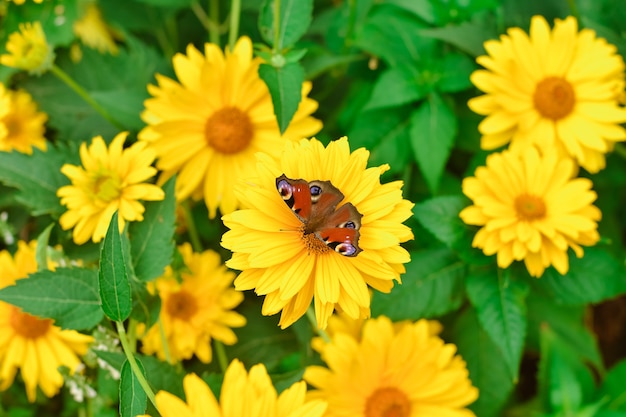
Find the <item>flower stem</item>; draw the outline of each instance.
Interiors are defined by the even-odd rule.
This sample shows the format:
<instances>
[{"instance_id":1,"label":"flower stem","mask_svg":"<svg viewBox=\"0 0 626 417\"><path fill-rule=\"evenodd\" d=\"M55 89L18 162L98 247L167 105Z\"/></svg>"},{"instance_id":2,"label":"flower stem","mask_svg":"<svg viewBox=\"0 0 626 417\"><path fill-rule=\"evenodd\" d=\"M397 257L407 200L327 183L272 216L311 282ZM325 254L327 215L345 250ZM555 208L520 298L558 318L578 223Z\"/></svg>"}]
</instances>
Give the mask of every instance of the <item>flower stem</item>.
<instances>
[{"instance_id":1,"label":"flower stem","mask_svg":"<svg viewBox=\"0 0 626 417\"><path fill-rule=\"evenodd\" d=\"M148 398L153 405L158 410L155 398L155 395L148 383L145 377L141 371L132 352L131 348L129 344L127 334L122 321L115 321L121 344L130 366L139 383L144 390Z\"/></svg>"},{"instance_id":2,"label":"flower stem","mask_svg":"<svg viewBox=\"0 0 626 417\"><path fill-rule=\"evenodd\" d=\"M198 1L199 0L193 0L190 4L191 9L194 14L205 29L209 32L209 36L210 42L219 45L219 39L220 31L217 14L218 13L214 14L213 5L217 1L211 0L210 6L211 16L208 16Z\"/></svg>"},{"instance_id":3,"label":"flower stem","mask_svg":"<svg viewBox=\"0 0 626 417\"><path fill-rule=\"evenodd\" d=\"M51 68L51 72L56 76L75 92L105 119L110 123L120 130L125 130L124 126L116 120L99 104L77 83L65 72L54 64Z\"/></svg>"},{"instance_id":4,"label":"flower stem","mask_svg":"<svg viewBox=\"0 0 626 417\"><path fill-rule=\"evenodd\" d=\"M315 315L314 309L313 309L312 305L310 305L306 312L306 316L315 332L324 340L324 342L328 343L331 341L330 337L326 331L318 327L317 321Z\"/></svg>"},{"instance_id":5,"label":"flower stem","mask_svg":"<svg viewBox=\"0 0 626 417\"><path fill-rule=\"evenodd\" d=\"M576 18L577 21L579 21L579 26L580 24L580 16L578 8L575 0L567 0L569 7L571 11L571 15Z\"/></svg>"},{"instance_id":6,"label":"flower stem","mask_svg":"<svg viewBox=\"0 0 626 417\"><path fill-rule=\"evenodd\" d=\"M165 358L166 358L166 362L172 364L172 360L167 339L163 325L163 323L161 319L159 317L158 321L159 331L162 345Z\"/></svg>"},{"instance_id":7,"label":"flower stem","mask_svg":"<svg viewBox=\"0 0 626 417\"><path fill-rule=\"evenodd\" d=\"M184 214L188 232L191 243L194 251L199 253L203 251L203 246L199 237L195 223L192 216L191 210L187 201L180 204Z\"/></svg>"},{"instance_id":8,"label":"flower stem","mask_svg":"<svg viewBox=\"0 0 626 417\"><path fill-rule=\"evenodd\" d=\"M238 37L240 18L241 10L241 0L232 0L231 4L230 15L229 41L229 49L233 51ZM279 2L279 0L275 0L275 2Z\"/></svg>"},{"instance_id":9,"label":"flower stem","mask_svg":"<svg viewBox=\"0 0 626 417\"><path fill-rule=\"evenodd\" d=\"M621 157L625 159L626 159L626 147L625 145L620 143L616 143L614 149L615 153Z\"/></svg>"},{"instance_id":10,"label":"flower stem","mask_svg":"<svg viewBox=\"0 0 626 417\"><path fill-rule=\"evenodd\" d=\"M228 360L223 343L215 339L213 339L214 344L214 348L218 361L218 362L223 373L225 373L225 372L228 367Z\"/></svg>"}]
</instances>

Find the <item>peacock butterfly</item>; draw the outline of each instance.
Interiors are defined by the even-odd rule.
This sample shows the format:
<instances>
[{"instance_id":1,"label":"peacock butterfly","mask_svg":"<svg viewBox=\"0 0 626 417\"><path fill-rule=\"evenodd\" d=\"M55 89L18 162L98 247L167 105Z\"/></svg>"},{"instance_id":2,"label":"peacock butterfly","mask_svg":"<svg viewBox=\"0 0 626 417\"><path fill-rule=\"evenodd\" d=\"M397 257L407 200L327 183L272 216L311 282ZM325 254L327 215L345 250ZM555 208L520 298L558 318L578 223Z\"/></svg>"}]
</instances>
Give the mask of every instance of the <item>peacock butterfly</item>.
<instances>
[{"instance_id":1,"label":"peacock butterfly","mask_svg":"<svg viewBox=\"0 0 626 417\"><path fill-rule=\"evenodd\" d=\"M289 179L284 174L276 179L276 187L282 198L303 224L305 234L313 234L330 248L345 256L354 257L361 251L358 245L362 217L353 204L349 203L344 204L337 208L338 204L344 199L344 195L329 181L312 181L308 182L302 179Z\"/></svg>"}]
</instances>

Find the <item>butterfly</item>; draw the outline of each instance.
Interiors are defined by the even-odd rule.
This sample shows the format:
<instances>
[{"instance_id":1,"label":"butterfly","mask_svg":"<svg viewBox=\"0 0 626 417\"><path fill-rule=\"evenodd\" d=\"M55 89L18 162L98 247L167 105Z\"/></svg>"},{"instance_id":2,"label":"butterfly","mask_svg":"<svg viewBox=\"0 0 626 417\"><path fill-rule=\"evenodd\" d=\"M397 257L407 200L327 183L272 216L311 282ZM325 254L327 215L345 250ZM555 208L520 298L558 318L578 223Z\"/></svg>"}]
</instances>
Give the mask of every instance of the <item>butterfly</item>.
<instances>
[{"instance_id":1,"label":"butterfly","mask_svg":"<svg viewBox=\"0 0 626 417\"><path fill-rule=\"evenodd\" d=\"M329 247L342 255L352 257L357 256L361 250L358 245L362 216L353 204L347 203L337 208L338 204L344 199L344 195L328 181L312 181L308 182L302 179L289 179L284 174L276 179L276 186L279 193L285 202L293 211L299 220L303 222L305 234L313 234Z\"/></svg>"}]
</instances>

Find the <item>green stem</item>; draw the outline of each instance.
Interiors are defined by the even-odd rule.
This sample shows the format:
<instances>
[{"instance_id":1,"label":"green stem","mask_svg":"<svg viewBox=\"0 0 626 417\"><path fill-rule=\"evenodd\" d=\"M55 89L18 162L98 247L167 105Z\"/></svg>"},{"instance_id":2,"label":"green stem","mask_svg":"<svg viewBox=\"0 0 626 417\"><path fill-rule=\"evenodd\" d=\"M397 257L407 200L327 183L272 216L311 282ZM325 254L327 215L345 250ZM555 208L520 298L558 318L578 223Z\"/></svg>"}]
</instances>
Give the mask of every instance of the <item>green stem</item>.
<instances>
[{"instance_id":1,"label":"green stem","mask_svg":"<svg viewBox=\"0 0 626 417\"><path fill-rule=\"evenodd\" d=\"M620 143L616 143L614 149L615 153L621 157L625 159L626 159L626 147L625 145Z\"/></svg>"},{"instance_id":2,"label":"green stem","mask_svg":"<svg viewBox=\"0 0 626 417\"><path fill-rule=\"evenodd\" d=\"M576 4L576 0L567 0L569 7L571 11L571 15L576 18L579 22L579 25L583 26L580 23L580 14L578 8Z\"/></svg>"},{"instance_id":3,"label":"green stem","mask_svg":"<svg viewBox=\"0 0 626 417\"><path fill-rule=\"evenodd\" d=\"M191 243L193 248L195 252L201 253L203 250L203 246L199 237L197 230L191 211L189 207L188 201L184 201L181 205L184 214L188 232Z\"/></svg>"},{"instance_id":4,"label":"green stem","mask_svg":"<svg viewBox=\"0 0 626 417\"><path fill-rule=\"evenodd\" d=\"M315 332L327 343L331 341L330 337L326 331L318 327L317 321L315 315L314 309L313 309L312 305L309 307L306 312L306 316L309 321L311 324Z\"/></svg>"},{"instance_id":5,"label":"green stem","mask_svg":"<svg viewBox=\"0 0 626 417\"><path fill-rule=\"evenodd\" d=\"M172 360L167 339L163 325L163 321L159 318L158 323L160 336L163 348L164 355L166 359L167 363L172 363Z\"/></svg>"},{"instance_id":6,"label":"green stem","mask_svg":"<svg viewBox=\"0 0 626 417\"><path fill-rule=\"evenodd\" d=\"M214 348L218 361L218 362L223 373L225 373L227 368L228 368L228 360L223 343L219 341L214 339Z\"/></svg>"},{"instance_id":7,"label":"green stem","mask_svg":"<svg viewBox=\"0 0 626 417\"><path fill-rule=\"evenodd\" d=\"M214 11L212 7L210 8L211 16L209 17L204 10L198 1L199 0L193 0L190 5L192 11L203 26L209 33L209 37L211 42L219 45L219 38L220 30L218 22L219 21L213 13ZM213 0L212 3L216 3Z\"/></svg>"},{"instance_id":8,"label":"green stem","mask_svg":"<svg viewBox=\"0 0 626 417\"><path fill-rule=\"evenodd\" d=\"M210 38L210 42L217 45L220 45L220 36L222 29L218 25L219 20L220 22L220 17L219 0L209 0L208 9L209 7L209 16L210 16L209 20L213 23L215 23L214 28L212 27L209 33Z\"/></svg>"},{"instance_id":9,"label":"green stem","mask_svg":"<svg viewBox=\"0 0 626 417\"><path fill-rule=\"evenodd\" d=\"M241 9L241 0L232 0L231 5L230 14L229 43L229 47L231 51L234 50L235 45L238 38L239 32L239 28ZM275 0L275 2L279 2L279 0Z\"/></svg>"},{"instance_id":10,"label":"green stem","mask_svg":"<svg viewBox=\"0 0 626 417\"><path fill-rule=\"evenodd\" d=\"M348 4L350 9L347 26L346 33L344 40L343 51L346 52L349 48L352 43L353 34L356 22L356 15L357 13L355 0L348 0Z\"/></svg>"},{"instance_id":11,"label":"green stem","mask_svg":"<svg viewBox=\"0 0 626 417\"><path fill-rule=\"evenodd\" d=\"M278 46L280 40L280 30L281 24L280 20L281 0L274 0L274 8L273 13L274 17L273 38L273 47L272 49L273 53L279 53Z\"/></svg>"},{"instance_id":12,"label":"green stem","mask_svg":"<svg viewBox=\"0 0 626 417\"><path fill-rule=\"evenodd\" d=\"M51 71L56 76L75 92L105 119L110 123L120 130L125 130L124 126L116 120L99 104L77 83L65 72L60 68L53 64Z\"/></svg>"},{"instance_id":13,"label":"green stem","mask_svg":"<svg viewBox=\"0 0 626 417\"><path fill-rule=\"evenodd\" d=\"M131 346L130 348L127 335L123 322L119 321L115 321L120 341L128 362L139 383L144 390L148 398L153 405L158 410L155 398L155 395L148 383L145 377L141 371L132 352Z\"/></svg>"}]
</instances>

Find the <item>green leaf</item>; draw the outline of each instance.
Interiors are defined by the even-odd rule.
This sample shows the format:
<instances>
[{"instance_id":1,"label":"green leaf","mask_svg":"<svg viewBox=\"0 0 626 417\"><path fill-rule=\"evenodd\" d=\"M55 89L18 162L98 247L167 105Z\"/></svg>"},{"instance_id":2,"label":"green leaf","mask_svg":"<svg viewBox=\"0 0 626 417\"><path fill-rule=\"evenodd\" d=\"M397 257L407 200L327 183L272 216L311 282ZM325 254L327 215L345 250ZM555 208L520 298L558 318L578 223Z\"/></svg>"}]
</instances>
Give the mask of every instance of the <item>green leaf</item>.
<instances>
[{"instance_id":1,"label":"green leaf","mask_svg":"<svg viewBox=\"0 0 626 417\"><path fill-rule=\"evenodd\" d=\"M429 199L414 206L413 211L414 215L424 228L428 230L432 235L451 248L463 235L467 233L467 227L459 217L459 213L467 204L467 199L463 196L441 196Z\"/></svg>"},{"instance_id":2,"label":"green leaf","mask_svg":"<svg viewBox=\"0 0 626 417\"><path fill-rule=\"evenodd\" d=\"M16 305L29 314L53 319L56 325L64 329L84 330L92 328L102 320L103 314L100 305L100 298L98 292L97 276L94 270L79 268L59 268L54 271L44 270L32 274L26 279L17 280L15 285L6 287L0 290L0 300Z\"/></svg>"},{"instance_id":3,"label":"green leaf","mask_svg":"<svg viewBox=\"0 0 626 417\"><path fill-rule=\"evenodd\" d=\"M481 325L501 351L512 380L517 381L519 373L519 367L523 350L527 324L525 299L528 293L528 288L524 281L519 282L503 278L500 270L492 269L484 272L473 272L467 277L466 286L468 296L477 313Z\"/></svg>"},{"instance_id":4,"label":"green leaf","mask_svg":"<svg viewBox=\"0 0 626 417\"><path fill-rule=\"evenodd\" d=\"M506 368L500 349L494 344L491 338L480 325L473 309L466 309L457 319L452 328L450 337L445 337L457 345L459 353L466 362L472 384L479 389L479 398L468 407L479 417L492 417L501 416L500 411L508 399L514 385L509 373Z\"/></svg>"},{"instance_id":5,"label":"green leaf","mask_svg":"<svg viewBox=\"0 0 626 417\"><path fill-rule=\"evenodd\" d=\"M438 63L438 74L437 89L441 92L456 92L465 90L471 87L470 76L472 72L476 69L476 66L470 58L463 54L449 52Z\"/></svg>"},{"instance_id":6,"label":"green leaf","mask_svg":"<svg viewBox=\"0 0 626 417\"><path fill-rule=\"evenodd\" d=\"M362 110L368 110L380 108L401 106L418 100L422 98L427 94L431 87L418 82L418 78L419 74L411 67L400 66L402 67L391 68L382 73L375 83L373 92L370 98Z\"/></svg>"},{"instance_id":7,"label":"green leaf","mask_svg":"<svg viewBox=\"0 0 626 417\"><path fill-rule=\"evenodd\" d=\"M440 40L448 43L467 53L472 56L478 56L485 53L483 44L486 40L493 39L497 39L499 35L495 21L489 20L466 21L456 25L447 25L442 27L421 29L418 36L426 37Z\"/></svg>"},{"instance_id":8,"label":"green leaf","mask_svg":"<svg viewBox=\"0 0 626 417\"><path fill-rule=\"evenodd\" d=\"M175 246L174 238L176 201L174 192L175 184L175 177L165 183L163 187L165 194L164 200L145 203L144 221L138 222L129 223L129 236L131 247L132 262L136 277L143 281L151 280L162 275L165 267L170 264Z\"/></svg>"},{"instance_id":9,"label":"green leaf","mask_svg":"<svg viewBox=\"0 0 626 417\"><path fill-rule=\"evenodd\" d=\"M133 305L131 313L132 318L140 322L145 323L146 328L150 328L158 320L161 307L161 299L158 294L153 294L148 291L145 283L134 278L130 279L131 289L131 296L133 301Z\"/></svg>"},{"instance_id":10,"label":"green leaf","mask_svg":"<svg viewBox=\"0 0 626 417\"><path fill-rule=\"evenodd\" d=\"M553 268L547 269L541 279L535 280L534 284L549 296L553 302L570 305L575 305L591 303L596 303L626 292L626 274L621 264L607 251L597 247L585 248L585 255L580 259L570 255L570 265L569 270L563 277Z\"/></svg>"},{"instance_id":11,"label":"green leaf","mask_svg":"<svg viewBox=\"0 0 626 417\"><path fill-rule=\"evenodd\" d=\"M133 372L127 359L122 365L119 390L119 397L120 403L119 408L121 417L134 417L145 413L147 405L147 396L144 390L141 386L137 377ZM141 362L138 358L135 358L138 366L145 378L145 371Z\"/></svg>"},{"instance_id":12,"label":"green leaf","mask_svg":"<svg viewBox=\"0 0 626 417\"><path fill-rule=\"evenodd\" d=\"M263 5L259 17L259 29L262 36L265 41L279 51L292 46L305 34L311 24L313 8L313 0L280 0L279 23L278 37L275 37L274 29L275 15L275 2L278 0L266 0Z\"/></svg>"},{"instance_id":13,"label":"green leaf","mask_svg":"<svg viewBox=\"0 0 626 417\"><path fill-rule=\"evenodd\" d=\"M610 370L606 375L599 392L598 398L609 398L608 402L605 406L606 409L626 412L626 387L623 382L626 381L626 360L622 360L610 369Z\"/></svg>"},{"instance_id":14,"label":"green leaf","mask_svg":"<svg viewBox=\"0 0 626 417\"><path fill-rule=\"evenodd\" d=\"M372 316L385 315L395 321L420 317L437 317L457 309L461 304L464 298L463 291L463 281L466 271L466 266L453 252L447 249L432 249L413 252L411 254L411 262L406 266L407 271L403 276L403 284L395 286L389 294L374 292L372 300Z\"/></svg>"},{"instance_id":15,"label":"green leaf","mask_svg":"<svg viewBox=\"0 0 626 417\"><path fill-rule=\"evenodd\" d=\"M56 223L52 223L44 229L44 231L40 233L37 239L36 249L35 253L38 271L47 270L48 268L48 244L51 231L55 224Z\"/></svg>"},{"instance_id":16,"label":"green leaf","mask_svg":"<svg viewBox=\"0 0 626 417\"><path fill-rule=\"evenodd\" d=\"M267 64L261 64L259 68L259 75L268 86L272 99L275 114L277 119L281 134L286 130L301 101L302 85L304 81L304 70L298 63L289 63L279 69Z\"/></svg>"},{"instance_id":17,"label":"green leaf","mask_svg":"<svg viewBox=\"0 0 626 417\"><path fill-rule=\"evenodd\" d=\"M19 190L16 197L19 203L29 207L33 215L51 214L58 217L64 210L56 193L59 188L69 183L68 178L60 172L61 165L76 158L68 155L49 143L46 153L35 148L32 155L23 154L18 152L0 152L0 181Z\"/></svg>"},{"instance_id":18,"label":"green leaf","mask_svg":"<svg viewBox=\"0 0 626 417\"><path fill-rule=\"evenodd\" d=\"M453 110L448 106L438 94L431 93L428 100L423 102L417 110L412 113L410 133L412 147L415 159L430 190L434 194L437 189L451 151L457 131L457 120Z\"/></svg>"},{"instance_id":19,"label":"green leaf","mask_svg":"<svg viewBox=\"0 0 626 417\"><path fill-rule=\"evenodd\" d=\"M102 302L102 309L108 318L115 321L124 321L130 314L132 305L131 298L131 290L128 278L123 250L122 238L119 232L118 223L118 213L116 212L113 216L110 223L101 249L99 275L99 289Z\"/></svg>"}]
</instances>

